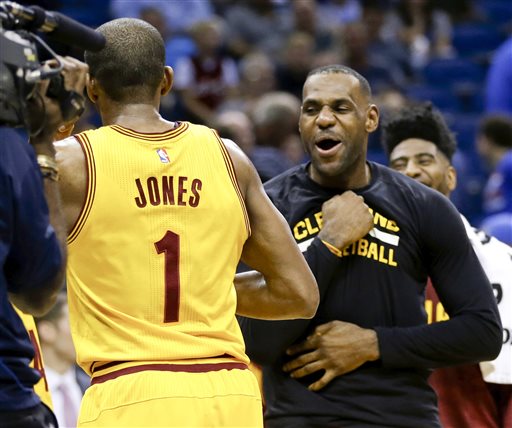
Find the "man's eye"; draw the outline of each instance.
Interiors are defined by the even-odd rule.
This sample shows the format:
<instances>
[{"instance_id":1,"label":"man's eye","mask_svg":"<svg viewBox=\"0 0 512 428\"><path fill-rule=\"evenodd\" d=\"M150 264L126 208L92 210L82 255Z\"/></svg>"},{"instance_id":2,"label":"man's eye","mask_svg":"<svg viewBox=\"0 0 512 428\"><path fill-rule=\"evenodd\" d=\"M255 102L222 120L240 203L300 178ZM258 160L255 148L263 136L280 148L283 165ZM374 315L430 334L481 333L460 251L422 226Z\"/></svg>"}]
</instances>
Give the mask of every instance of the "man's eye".
<instances>
[{"instance_id":1,"label":"man's eye","mask_svg":"<svg viewBox=\"0 0 512 428\"><path fill-rule=\"evenodd\" d=\"M425 166L432 164L432 159L428 159L428 158L426 159L420 159L419 164Z\"/></svg>"},{"instance_id":2,"label":"man's eye","mask_svg":"<svg viewBox=\"0 0 512 428\"><path fill-rule=\"evenodd\" d=\"M401 163L395 163L391 164L391 168L399 171L405 169L405 163Z\"/></svg>"}]
</instances>

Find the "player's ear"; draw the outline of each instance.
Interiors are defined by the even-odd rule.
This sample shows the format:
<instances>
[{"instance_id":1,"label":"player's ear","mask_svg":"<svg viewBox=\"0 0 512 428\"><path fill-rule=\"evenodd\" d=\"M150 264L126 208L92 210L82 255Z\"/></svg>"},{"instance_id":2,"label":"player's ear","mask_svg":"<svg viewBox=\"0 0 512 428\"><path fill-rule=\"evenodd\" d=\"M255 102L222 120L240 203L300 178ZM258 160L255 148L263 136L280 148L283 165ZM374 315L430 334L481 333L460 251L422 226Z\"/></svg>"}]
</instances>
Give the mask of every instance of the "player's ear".
<instances>
[{"instance_id":1,"label":"player's ear","mask_svg":"<svg viewBox=\"0 0 512 428\"><path fill-rule=\"evenodd\" d=\"M370 104L368 107L367 111L365 124L365 128L368 133L374 132L377 128L379 123L379 112L378 107L374 104Z\"/></svg>"},{"instance_id":2,"label":"player's ear","mask_svg":"<svg viewBox=\"0 0 512 428\"><path fill-rule=\"evenodd\" d=\"M451 192L456 188L457 182L457 174L455 168L451 165L447 168L446 172L446 176L445 177L447 186L450 192Z\"/></svg>"},{"instance_id":3,"label":"player's ear","mask_svg":"<svg viewBox=\"0 0 512 428\"><path fill-rule=\"evenodd\" d=\"M98 87L96 79L89 77L86 87L87 94L89 98L92 103L96 103L96 102L98 98Z\"/></svg>"},{"instance_id":4,"label":"player's ear","mask_svg":"<svg viewBox=\"0 0 512 428\"><path fill-rule=\"evenodd\" d=\"M169 66L165 66L164 69L164 74L161 85L160 92L161 96L165 96L170 90L172 88L173 80L173 69Z\"/></svg>"}]
</instances>

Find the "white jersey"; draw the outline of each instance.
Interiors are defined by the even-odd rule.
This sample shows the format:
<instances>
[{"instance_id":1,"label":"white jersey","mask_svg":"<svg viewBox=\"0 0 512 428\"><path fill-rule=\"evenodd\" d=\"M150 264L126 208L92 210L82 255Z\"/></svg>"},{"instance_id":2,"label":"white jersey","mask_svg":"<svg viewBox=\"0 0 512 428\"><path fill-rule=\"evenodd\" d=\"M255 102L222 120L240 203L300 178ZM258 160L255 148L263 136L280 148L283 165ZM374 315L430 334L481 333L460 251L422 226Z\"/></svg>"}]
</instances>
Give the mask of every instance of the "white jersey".
<instances>
[{"instance_id":1,"label":"white jersey","mask_svg":"<svg viewBox=\"0 0 512 428\"><path fill-rule=\"evenodd\" d=\"M469 238L476 254L492 286L496 296L503 327L503 347L498 357L492 361L480 363L483 378L486 382L502 384L512 384L512 248L495 238L488 235L483 231L472 227L465 218L461 216Z\"/></svg>"}]
</instances>

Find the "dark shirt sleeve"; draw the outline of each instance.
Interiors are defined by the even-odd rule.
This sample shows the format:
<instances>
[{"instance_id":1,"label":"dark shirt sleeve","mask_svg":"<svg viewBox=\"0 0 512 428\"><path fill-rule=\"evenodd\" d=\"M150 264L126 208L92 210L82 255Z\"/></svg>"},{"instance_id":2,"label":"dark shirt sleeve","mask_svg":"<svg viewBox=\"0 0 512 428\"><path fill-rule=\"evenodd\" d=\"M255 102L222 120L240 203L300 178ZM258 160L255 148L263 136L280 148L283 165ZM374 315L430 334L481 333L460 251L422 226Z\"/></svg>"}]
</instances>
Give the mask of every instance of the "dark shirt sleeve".
<instances>
[{"instance_id":1,"label":"dark shirt sleeve","mask_svg":"<svg viewBox=\"0 0 512 428\"><path fill-rule=\"evenodd\" d=\"M458 212L446 198L432 198L422 212L424 214L420 227L421 239L425 246L423 256L427 261L429 275L442 304L450 317L448 321L412 327L377 327L377 331L382 362L385 367L394 368L414 367L419 368L430 368L495 359L501 349L502 337L501 325L497 305L489 282L473 250Z\"/></svg>"},{"instance_id":2,"label":"dark shirt sleeve","mask_svg":"<svg viewBox=\"0 0 512 428\"><path fill-rule=\"evenodd\" d=\"M2 219L2 244L7 251L4 272L9 292L17 293L26 290L44 286L55 277L63 264L63 255L54 230L49 222L49 215L44 193L42 178L32 150L28 143L23 141L2 141L0 170L1 176L2 200L0 208ZM0 134L6 139L6 133Z\"/></svg>"},{"instance_id":3,"label":"dark shirt sleeve","mask_svg":"<svg viewBox=\"0 0 512 428\"><path fill-rule=\"evenodd\" d=\"M251 360L259 364L272 364L285 352L286 348L302 336L312 321L308 319L303 319L287 321L270 321L260 320L243 317L238 317L246 345L246 351ZM319 239L315 238L305 252L304 256L318 283L321 301L339 265L339 258L330 252Z\"/></svg>"}]
</instances>

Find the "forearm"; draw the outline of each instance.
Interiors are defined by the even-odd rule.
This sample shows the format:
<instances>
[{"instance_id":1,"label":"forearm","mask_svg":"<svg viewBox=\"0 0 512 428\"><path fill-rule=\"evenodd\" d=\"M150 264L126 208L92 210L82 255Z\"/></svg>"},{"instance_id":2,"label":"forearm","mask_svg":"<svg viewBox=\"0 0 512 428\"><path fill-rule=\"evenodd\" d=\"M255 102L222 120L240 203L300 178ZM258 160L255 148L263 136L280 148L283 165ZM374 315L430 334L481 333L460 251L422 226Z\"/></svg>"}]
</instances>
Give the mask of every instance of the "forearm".
<instances>
[{"instance_id":1,"label":"forearm","mask_svg":"<svg viewBox=\"0 0 512 428\"><path fill-rule=\"evenodd\" d=\"M447 321L432 324L413 327L393 327L389 328L383 327L376 328L378 339L381 359L385 367L398 367L433 368L461 364L475 363L481 361L492 360L498 355L501 348L502 335L501 326L494 313L490 312L478 317L472 314L459 316Z\"/></svg>"}]
</instances>

